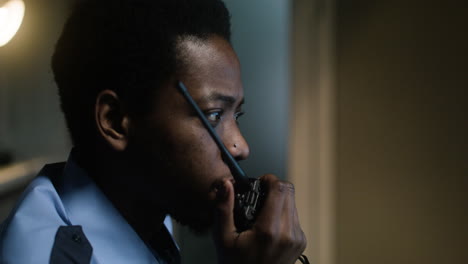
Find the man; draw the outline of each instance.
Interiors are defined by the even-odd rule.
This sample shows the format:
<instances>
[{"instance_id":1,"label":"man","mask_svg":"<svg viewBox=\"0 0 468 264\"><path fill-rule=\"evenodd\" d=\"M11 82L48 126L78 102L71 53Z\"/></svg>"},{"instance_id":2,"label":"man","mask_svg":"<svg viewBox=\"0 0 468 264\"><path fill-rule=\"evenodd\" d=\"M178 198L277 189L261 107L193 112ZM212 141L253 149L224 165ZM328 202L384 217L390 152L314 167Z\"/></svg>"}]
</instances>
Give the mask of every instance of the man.
<instances>
[{"instance_id":1,"label":"man","mask_svg":"<svg viewBox=\"0 0 468 264\"><path fill-rule=\"evenodd\" d=\"M52 65L59 91L62 109L73 141L74 148L66 164L47 165L26 190L18 205L4 224L0 236L0 263L180 263L178 251L164 223L166 214L200 233L212 228L220 263L294 263L305 248L305 238L300 226L295 206L293 186L272 175L261 176L268 195L253 227L241 233L236 232L233 218L234 196L233 178L228 166L224 163L219 149L190 106L176 88L178 81L183 82L218 134L231 155L239 161L249 156L249 148L238 127L237 120L242 114L243 93L239 62L230 42L230 24L228 11L220 0L115 0L111 1L85 1L76 6L66 24L55 50Z\"/></svg>"}]
</instances>

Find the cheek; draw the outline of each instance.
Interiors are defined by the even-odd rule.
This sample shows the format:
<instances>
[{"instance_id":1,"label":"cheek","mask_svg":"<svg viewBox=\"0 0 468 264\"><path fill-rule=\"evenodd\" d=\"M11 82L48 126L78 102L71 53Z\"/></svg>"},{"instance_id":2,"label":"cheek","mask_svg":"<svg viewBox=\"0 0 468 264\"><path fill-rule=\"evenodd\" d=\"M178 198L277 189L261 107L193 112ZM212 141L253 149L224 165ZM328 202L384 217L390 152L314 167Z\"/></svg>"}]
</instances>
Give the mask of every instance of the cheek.
<instances>
[{"instance_id":1,"label":"cheek","mask_svg":"<svg viewBox=\"0 0 468 264\"><path fill-rule=\"evenodd\" d=\"M195 192L204 195L209 192L214 182L224 177L229 172L221 158L219 150L207 132L196 127L190 127L170 130L174 132L167 135L165 145L168 161L172 183L176 186L180 186L183 191L192 193Z\"/></svg>"}]
</instances>

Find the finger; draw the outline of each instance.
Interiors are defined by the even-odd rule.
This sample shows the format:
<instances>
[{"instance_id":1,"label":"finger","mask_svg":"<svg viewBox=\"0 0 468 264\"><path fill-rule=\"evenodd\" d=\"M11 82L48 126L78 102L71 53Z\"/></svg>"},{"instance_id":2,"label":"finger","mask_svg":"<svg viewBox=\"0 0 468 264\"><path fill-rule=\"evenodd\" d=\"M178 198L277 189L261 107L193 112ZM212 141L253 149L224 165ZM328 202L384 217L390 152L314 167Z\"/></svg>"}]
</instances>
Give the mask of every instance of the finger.
<instances>
[{"instance_id":1,"label":"finger","mask_svg":"<svg viewBox=\"0 0 468 264\"><path fill-rule=\"evenodd\" d=\"M288 199L287 205L290 218L288 219L290 226L289 225L290 231L289 229L290 234L293 239L295 245L295 249L299 255L300 254L304 251L305 243L305 238L304 233L300 225L297 208L296 209L295 197L291 197L291 199ZM294 193L293 196L295 196Z\"/></svg>"},{"instance_id":2,"label":"finger","mask_svg":"<svg viewBox=\"0 0 468 264\"><path fill-rule=\"evenodd\" d=\"M288 193L285 197L285 199L282 217L282 230L286 233L288 233L291 238L295 240L298 237L296 232L298 228L298 224L297 213L295 204L294 189L293 185L290 183L284 183L287 184L291 184L288 187L290 191Z\"/></svg>"},{"instance_id":3,"label":"finger","mask_svg":"<svg viewBox=\"0 0 468 264\"><path fill-rule=\"evenodd\" d=\"M284 222L292 240L294 246L292 249L294 253L300 255L305 249L306 244L306 240L305 235L300 225L298 214L295 201L295 192L293 191L290 196L286 197L285 208L285 214L283 215L285 220Z\"/></svg>"},{"instance_id":4,"label":"finger","mask_svg":"<svg viewBox=\"0 0 468 264\"><path fill-rule=\"evenodd\" d=\"M295 215L294 224L296 227L296 235L300 240L302 245L301 248L301 253L304 251L306 243L307 243L306 240L304 231L302 229L300 224L299 213L297 210L296 204L294 202L294 204L295 210L294 208Z\"/></svg>"},{"instance_id":5,"label":"finger","mask_svg":"<svg viewBox=\"0 0 468 264\"><path fill-rule=\"evenodd\" d=\"M265 229L270 232L272 231L279 232L280 230L282 220L282 213L284 205L286 194L289 190L285 190L284 182L280 181L276 176L269 174L262 176L261 180L266 192L266 195L263 206L259 213L255 226L261 229Z\"/></svg>"},{"instance_id":6,"label":"finger","mask_svg":"<svg viewBox=\"0 0 468 264\"><path fill-rule=\"evenodd\" d=\"M232 184L229 180L223 181L223 183L219 191L218 190L217 205L215 215L214 235L216 239L225 245L235 237L237 233L235 228L233 211L234 209L234 189Z\"/></svg>"}]
</instances>

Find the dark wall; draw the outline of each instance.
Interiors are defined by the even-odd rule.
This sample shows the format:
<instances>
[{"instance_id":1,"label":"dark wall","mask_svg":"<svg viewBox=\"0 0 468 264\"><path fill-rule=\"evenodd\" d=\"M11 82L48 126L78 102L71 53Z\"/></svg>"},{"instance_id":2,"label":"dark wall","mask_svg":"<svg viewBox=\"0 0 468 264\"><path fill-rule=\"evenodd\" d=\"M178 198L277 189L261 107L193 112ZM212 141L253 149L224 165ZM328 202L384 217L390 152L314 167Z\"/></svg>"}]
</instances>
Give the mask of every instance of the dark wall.
<instances>
[{"instance_id":1,"label":"dark wall","mask_svg":"<svg viewBox=\"0 0 468 264\"><path fill-rule=\"evenodd\" d=\"M338 148L339 153L337 230L338 252L338 264L392 263L411 264L468 263L468 202L468 92L468 70L467 5L462 1L360 1L338 1L337 47L339 107Z\"/></svg>"}]
</instances>

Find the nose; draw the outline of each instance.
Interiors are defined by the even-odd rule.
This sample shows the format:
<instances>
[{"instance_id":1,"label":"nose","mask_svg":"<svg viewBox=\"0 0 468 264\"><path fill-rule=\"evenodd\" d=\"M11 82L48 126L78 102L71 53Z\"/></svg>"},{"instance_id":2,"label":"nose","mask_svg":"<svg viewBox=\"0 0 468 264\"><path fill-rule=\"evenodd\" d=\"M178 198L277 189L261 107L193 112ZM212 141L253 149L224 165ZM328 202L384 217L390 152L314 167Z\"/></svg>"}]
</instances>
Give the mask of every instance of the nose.
<instances>
[{"instance_id":1,"label":"nose","mask_svg":"<svg viewBox=\"0 0 468 264\"><path fill-rule=\"evenodd\" d=\"M225 139L223 140L226 147L232 156L237 160L243 160L247 159L250 153L249 145L243 136L238 126L234 124L234 126L227 130L231 132L229 133L225 133Z\"/></svg>"}]
</instances>

